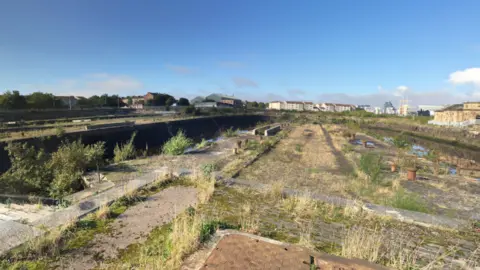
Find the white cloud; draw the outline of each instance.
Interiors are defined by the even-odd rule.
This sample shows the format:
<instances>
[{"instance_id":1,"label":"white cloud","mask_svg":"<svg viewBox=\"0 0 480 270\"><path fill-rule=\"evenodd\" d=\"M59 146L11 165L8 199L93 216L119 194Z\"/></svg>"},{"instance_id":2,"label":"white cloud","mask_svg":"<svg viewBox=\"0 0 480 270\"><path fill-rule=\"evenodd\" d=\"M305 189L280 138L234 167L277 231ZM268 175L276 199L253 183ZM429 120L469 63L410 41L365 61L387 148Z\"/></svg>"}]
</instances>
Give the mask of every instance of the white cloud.
<instances>
[{"instance_id":1,"label":"white cloud","mask_svg":"<svg viewBox=\"0 0 480 270\"><path fill-rule=\"evenodd\" d=\"M449 76L449 82L453 83L454 84L473 84L477 86L480 86L480 68L468 68L463 70L452 72Z\"/></svg>"},{"instance_id":2,"label":"white cloud","mask_svg":"<svg viewBox=\"0 0 480 270\"><path fill-rule=\"evenodd\" d=\"M104 73L100 73L96 74L89 74L76 79L67 79L58 81L52 84L33 84L23 85L21 89L27 93L37 91L52 93L56 95L67 95L84 96L88 97L94 95L98 95L107 94L111 95L115 94L122 95L128 95L135 94L135 92L143 89L143 83L127 75L116 75Z\"/></svg>"},{"instance_id":3,"label":"white cloud","mask_svg":"<svg viewBox=\"0 0 480 270\"><path fill-rule=\"evenodd\" d=\"M191 68L184 66L176 65L172 65L168 64L167 63L166 68L178 74L184 74L182 75L191 74L195 72L192 68Z\"/></svg>"},{"instance_id":4,"label":"white cloud","mask_svg":"<svg viewBox=\"0 0 480 270\"><path fill-rule=\"evenodd\" d=\"M254 81L250 79L246 78L236 77L232 78L232 79L234 83L237 87L258 87L258 84Z\"/></svg>"},{"instance_id":5,"label":"white cloud","mask_svg":"<svg viewBox=\"0 0 480 270\"><path fill-rule=\"evenodd\" d=\"M394 92L393 95L399 97L403 97L409 90L410 89L406 86L398 86Z\"/></svg>"}]
</instances>

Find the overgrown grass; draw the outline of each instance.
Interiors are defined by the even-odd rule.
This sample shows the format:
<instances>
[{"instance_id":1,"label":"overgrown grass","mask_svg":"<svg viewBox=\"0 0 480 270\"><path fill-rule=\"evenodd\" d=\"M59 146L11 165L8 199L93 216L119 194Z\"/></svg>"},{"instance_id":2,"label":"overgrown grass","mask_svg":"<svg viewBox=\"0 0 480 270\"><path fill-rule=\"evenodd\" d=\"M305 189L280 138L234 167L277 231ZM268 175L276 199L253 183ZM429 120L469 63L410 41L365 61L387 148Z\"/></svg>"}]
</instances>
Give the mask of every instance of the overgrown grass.
<instances>
[{"instance_id":1,"label":"overgrown grass","mask_svg":"<svg viewBox=\"0 0 480 270\"><path fill-rule=\"evenodd\" d=\"M167 141L163 146L162 150L163 154L174 155L181 155L184 153L186 149L192 145L193 145L193 140L187 137L186 137L185 133L181 130L179 131L178 131L176 135Z\"/></svg>"},{"instance_id":2,"label":"overgrown grass","mask_svg":"<svg viewBox=\"0 0 480 270\"><path fill-rule=\"evenodd\" d=\"M284 209L289 213L293 215L295 219L304 218L312 218L315 214L318 208L316 200L311 199L308 193L303 194L299 194L290 196L283 200L282 204Z\"/></svg>"},{"instance_id":3,"label":"overgrown grass","mask_svg":"<svg viewBox=\"0 0 480 270\"><path fill-rule=\"evenodd\" d=\"M212 143L208 142L205 138L202 138L202 141L196 145L196 148L199 149L204 148L210 145Z\"/></svg>"},{"instance_id":4,"label":"overgrown grass","mask_svg":"<svg viewBox=\"0 0 480 270\"><path fill-rule=\"evenodd\" d=\"M421 197L415 194L407 192L402 188L398 188L393 197L389 199L385 203L393 207L407 210L428 213L429 211L427 204L421 199Z\"/></svg>"},{"instance_id":5,"label":"overgrown grass","mask_svg":"<svg viewBox=\"0 0 480 270\"><path fill-rule=\"evenodd\" d=\"M117 163L130 159L135 157L135 154L136 150L134 144L134 140L136 136L137 132L133 132L130 139L127 144L123 144L121 145L117 144L114 149L114 162Z\"/></svg>"},{"instance_id":6,"label":"overgrown grass","mask_svg":"<svg viewBox=\"0 0 480 270\"><path fill-rule=\"evenodd\" d=\"M369 153L362 154L360 158L359 167L360 170L367 175L369 179L372 183L377 184L380 182L381 172L382 157L378 154L373 153L371 152L367 152Z\"/></svg>"},{"instance_id":7,"label":"overgrown grass","mask_svg":"<svg viewBox=\"0 0 480 270\"><path fill-rule=\"evenodd\" d=\"M224 137L234 137L238 136L238 130L234 130L231 126L230 128L224 131L223 134Z\"/></svg>"}]
</instances>

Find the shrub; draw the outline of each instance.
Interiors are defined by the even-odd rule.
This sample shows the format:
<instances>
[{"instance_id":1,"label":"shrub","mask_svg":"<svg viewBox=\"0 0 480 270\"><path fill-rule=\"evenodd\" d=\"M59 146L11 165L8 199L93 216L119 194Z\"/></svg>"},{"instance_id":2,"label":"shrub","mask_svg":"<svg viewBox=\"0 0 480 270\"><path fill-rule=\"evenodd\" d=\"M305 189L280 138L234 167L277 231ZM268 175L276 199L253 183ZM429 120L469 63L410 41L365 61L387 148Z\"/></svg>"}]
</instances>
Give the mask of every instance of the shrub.
<instances>
[{"instance_id":1,"label":"shrub","mask_svg":"<svg viewBox=\"0 0 480 270\"><path fill-rule=\"evenodd\" d=\"M192 105L185 107L184 113L188 115L199 115L200 113L199 109L195 108L196 107Z\"/></svg>"},{"instance_id":2,"label":"shrub","mask_svg":"<svg viewBox=\"0 0 480 270\"><path fill-rule=\"evenodd\" d=\"M371 182L376 184L379 182L381 173L381 168L382 158L380 155L373 153L369 152L369 153L362 154L359 166L361 171L366 174Z\"/></svg>"},{"instance_id":3,"label":"shrub","mask_svg":"<svg viewBox=\"0 0 480 270\"><path fill-rule=\"evenodd\" d=\"M223 132L223 136L228 137L234 137L238 135L238 130L234 130L231 126L230 128Z\"/></svg>"},{"instance_id":4,"label":"shrub","mask_svg":"<svg viewBox=\"0 0 480 270\"><path fill-rule=\"evenodd\" d=\"M295 151L300 152L302 152L302 146L300 144L296 144L295 147Z\"/></svg>"},{"instance_id":5,"label":"shrub","mask_svg":"<svg viewBox=\"0 0 480 270\"><path fill-rule=\"evenodd\" d=\"M135 157L135 151L136 153L135 147L133 143L137 133L133 132L130 139L127 144L121 144L123 145L116 144L115 148L114 149L114 162L117 163L130 159Z\"/></svg>"},{"instance_id":6,"label":"shrub","mask_svg":"<svg viewBox=\"0 0 480 270\"><path fill-rule=\"evenodd\" d=\"M407 210L421 212L428 213L428 208L424 201L418 196L418 195L406 192L403 188L399 188L394 195L392 199L391 197L387 203L393 207Z\"/></svg>"},{"instance_id":7,"label":"shrub","mask_svg":"<svg viewBox=\"0 0 480 270\"><path fill-rule=\"evenodd\" d=\"M206 147L211 144L210 143L210 142L206 140L203 138L202 137L202 141L196 145L196 148L199 149Z\"/></svg>"},{"instance_id":8,"label":"shrub","mask_svg":"<svg viewBox=\"0 0 480 270\"><path fill-rule=\"evenodd\" d=\"M8 143L5 148L8 152L11 164L10 169L2 175L0 177L0 191L11 193L21 193L26 194L30 193L45 194L47 193L47 189L52 177L52 172L44 166L49 157L42 149L36 149L26 143Z\"/></svg>"},{"instance_id":9,"label":"shrub","mask_svg":"<svg viewBox=\"0 0 480 270\"><path fill-rule=\"evenodd\" d=\"M182 155L186 149L192 145L193 145L193 140L185 136L184 132L181 130L177 132L177 134L165 143L162 149L163 154L178 155Z\"/></svg>"},{"instance_id":10,"label":"shrub","mask_svg":"<svg viewBox=\"0 0 480 270\"><path fill-rule=\"evenodd\" d=\"M51 158L47 165L47 167L53 172L53 180L49 187L50 195L56 198L60 198L77 190L81 189L82 185L81 181L81 177L86 169L95 166L98 168L102 160L104 152L104 142L99 142L93 145L87 146L82 144L80 140L71 143L65 142L60 146L57 152L53 153Z\"/></svg>"},{"instance_id":11,"label":"shrub","mask_svg":"<svg viewBox=\"0 0 480 270\"><path fill-rule=\"evenodd\" d=\"M202 171L204 176L206 177L210 176L212 172L216 171L218 169L215 163L207 163L202 165L201 168Z\"/></svg>"},{"instance_id":12,"label":"shrub","mask_svg":"<svg viewBox=\"0 0 480 270\"><path fill-rule=\"evenodd\" d=\"M398 135L393 138L392 143L393 143L395 147L402 149L403 149L407 148L410 144L406 136L404 135Z\"/></svg>"},{"instance_id":13,"label":"shrub","mask_svg":"<svg viewBox=\"0 0 480 270\"><path fill-rule=\"evenodd\" d=\"M55 135L58 137L62 137L66 132L64 128L60 126L57 126L55 129Z\"/></svg>"}]
</instances>

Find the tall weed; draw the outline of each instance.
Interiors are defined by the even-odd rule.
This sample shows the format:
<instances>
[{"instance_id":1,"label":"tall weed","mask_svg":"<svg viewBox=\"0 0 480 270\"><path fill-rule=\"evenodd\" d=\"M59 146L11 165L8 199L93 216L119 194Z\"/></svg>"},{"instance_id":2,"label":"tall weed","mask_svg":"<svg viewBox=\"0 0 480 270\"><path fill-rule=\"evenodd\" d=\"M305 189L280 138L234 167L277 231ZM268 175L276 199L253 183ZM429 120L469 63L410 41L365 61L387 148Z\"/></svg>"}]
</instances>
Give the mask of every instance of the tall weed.
<instances>
[{"instance_id":1,"label":"tall weed","mask_svg":"<svg viewBox=\"0 0 480 270\"><path fill-rule=\"evenodd\" d=\"M162 149L163 154L176 155L182 155L185 151L186 149L192 145L193 145L193 140L187 137L186 136L182 130L181 130L177 132L177 134L165 143Z\"/></svg>"},{"instance_id":2,"label":"tall weed","mask_svg":"<svg viewBox=\"0 0 480 270\"><path fill-rule=\"evenodd\" d=\"M362 154L360 158L359 168L365 174L372 183L377 184L380 182L381 175L381 171L382 157L379 155L371 152L367 152L369 153Z\"/></svg>"},{"instance_id":3,"label":"tall weed","mask_svg":"<svg viewBox=\"0 0 480 270\"><path fill-rule=\"evenodd\" d=\"M122 145L116 144L116 145L114 149L114 162L117 163L130 159L134 158L136 150L134 144L134 140L136 136L137 132L133 132L129 141L125 144L120 144Z\"/></svg>"}]
</instances>

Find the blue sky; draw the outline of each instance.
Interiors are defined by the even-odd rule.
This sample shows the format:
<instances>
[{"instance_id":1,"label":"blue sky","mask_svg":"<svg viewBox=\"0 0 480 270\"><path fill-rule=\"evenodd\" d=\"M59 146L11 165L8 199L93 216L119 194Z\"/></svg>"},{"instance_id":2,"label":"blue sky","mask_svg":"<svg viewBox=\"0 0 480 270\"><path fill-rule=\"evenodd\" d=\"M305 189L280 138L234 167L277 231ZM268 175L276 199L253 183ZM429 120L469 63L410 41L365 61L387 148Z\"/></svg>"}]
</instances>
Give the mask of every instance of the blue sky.
<instances>
[{"instance_id":1,"label":"blue sky","mask_svg":"<svg viewBox=\"0 0 480 270\"><path fill-rule=\"evenodd\" d=\"M386 99L396 99L403 94L417 103L450 103L457 101L480 99L480 52L480 1L383 1L374 0L364 1L294 1L246 0L238 1L212 0L142 1L105 0L57 1L18 0L0 2L0 89L17 89L25 93L37 90L62 94L89 95L102 93L143 94L148 91L167 92L176 96L192 97L217 92L232 94L241 98L267 101L275 99L348 102L357 103L382 103Z\"/></svg>"}]
</instances>

